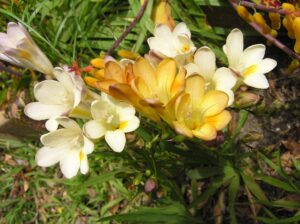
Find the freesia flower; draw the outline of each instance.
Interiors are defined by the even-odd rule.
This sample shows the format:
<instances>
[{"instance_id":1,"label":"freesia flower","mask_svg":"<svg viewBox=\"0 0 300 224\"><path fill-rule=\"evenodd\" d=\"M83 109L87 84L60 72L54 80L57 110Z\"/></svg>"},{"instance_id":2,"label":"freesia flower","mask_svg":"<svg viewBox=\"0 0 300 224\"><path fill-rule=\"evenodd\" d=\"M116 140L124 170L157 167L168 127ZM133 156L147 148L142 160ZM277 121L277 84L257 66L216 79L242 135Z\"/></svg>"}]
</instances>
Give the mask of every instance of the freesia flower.
<instances>
[{"instance_id":1,"label":"freesia flower","mask_svg":"<svg viewBox=\"0 0 300 224\"><path fill-rule=\"evenodd\" d=\"M137 129L140 123L139 119L135 115L135 109L130 105L124 102L116 101L106 94L102 94L102 99L94 101L91 106L91 112L93 119L85 124L83 128L85 135L92 139L96 139L100 138L104 136L105 140L110 147L116 152L120 152L124 149L126 142L126 138L125 133L131 132Z\"/></svg>"},{"instance_id":2,"label":"freesia flower","mask_svg":"<svg viewBox=\"0 0 300 224\"><path fill-rule=\"evenodd\" d=\"M185 63L187 59L196 49L191 39L191 32L187 27L185 23L180 23L173 29L175 30L171 31L168 25L159 25L155 27L154 33L154 37L148 38L148 42L150 49L154 51L158 55L163 58L174 58L177 62L179 66Z\"/></svg>"},{"instance_id":3,"label":"freesia flower","mask_svg":"<svg viewBox=\"0 0 300 224\"><path fill-rule=\"evenodd\" d=\"M189 76L186 80L185 93L181 94L176 101L175 106L175 113L176 119L173 123L174 129L179 133L188 137L196 137L205 140L213 140L217 135L217 131L224 129L231 119L231 115L228 111L224 110L228 103L228 96L224 92L216 90L211 90L206 93L204 87L205 83L204 79L196 74Z\"/></svg>"},{"instance_id":4,"label":"freesia flower","mask_svg":"<svg viewBox=\"0 0 300 224\"><path fill-rule=\"evenodd\" d=\"M234 100L234 94L231 89L236 85L237 78L230 69L223 67L216 70L216 57L213 51L208 47L202 47L197 50L194 56L194 63L190 63L185 66L187 73L187 77L190 75L197 74L201 75L205 81L205 86L206 90L213 90L213 89L222 91L226 93L229 97L228 106L232 104Z\"/></svg>"},{"instance_id":5,"label":"freesia flower","mask_svg":"<svg viewBox=\"0 0 300 224\"><path fill-rule=\"evenodd\" d=\"M244 50L243 36L242 32L238 29L233 29L230 33L227 38L226 43L223 47L223 50L226 55L228 59L229 64L229 68L233 70L236 74L240 76L245 84L249 86L261 89L265 89L269 87L269 83L264 74L269 72L276 67L277 63L275 60L268 58L264 59L265 51L266 50L265 45L261 44L252 45Z\"/></svg>"},{"instance_id":6,"label":"freesia flower","mask_svg":"<svg viewBox=\"0 0 300 224\"><path fill-rule=\"evenodd\" d=\"M52 76L53 67L50 61L34 42L29 34L25 28L20 24L18 24L11 22L7 26L7 33L0 33L0 59L16 65L18 66L27 67L31 68L47 75Z\"/></svg>"},{"instance_id":7,"label":"freesia flower","mask_svg":"<svg viewBox=\"0 0 300 224\"><path fill-rule=\"evenodd\" d=\"M38 102L34 102L30 103L25 107L24 111L27 116L34 120L48 120L46 123L46 128L51 131L56 129L58 125L56 118L62 116L72 113L74 109L78 106L85 92L85 86L81 78L73 73L66 72L61 68L55 68L53 71L58 81L54 80L47 80L37 83L34 87L34 95ZM72 115L74 116L78 115L78 113Z\"/></svg>"},{"instance_id":8,"label":"freesia flower","mask_svg":"<svg viewBox=\"0 0 300 224\"><path fill-rule=\"evenodd\" d=\"M43 135L41 137L41 142L45 146L39 149L36 155L36 161L38 165L44 167L48 167L53 165L59 162L60 168L62 172L66 178L71 178L75 176L79 169L82 174L86 174L89 168L88 165L87 155L91 153L94 148L94 144L88 138L84 136L82 131L78 124L74 121L66 117L56 118L57 121L63 128L57 130Z\"/></svg>"}]
</instances>

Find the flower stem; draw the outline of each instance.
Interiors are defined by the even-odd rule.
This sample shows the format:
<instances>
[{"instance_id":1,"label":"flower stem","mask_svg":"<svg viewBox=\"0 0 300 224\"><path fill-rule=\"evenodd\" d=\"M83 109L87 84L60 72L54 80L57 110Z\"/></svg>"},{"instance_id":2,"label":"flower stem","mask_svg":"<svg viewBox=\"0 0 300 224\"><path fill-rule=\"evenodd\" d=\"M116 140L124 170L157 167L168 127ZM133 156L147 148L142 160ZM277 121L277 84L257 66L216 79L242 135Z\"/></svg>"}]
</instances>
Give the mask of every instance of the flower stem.
<instances>
[{"instance_id":1,"label":"flower stem","mask_svg":"<svg viewBox=\"0 0 300 224\"><path fill-rule=\"evenodd\" d=\"M286 15L290 13L290 12L287 11L282 9L272 7L268 7L263 5L257 4L250 2L241 0L241 1L234 0L231 2L235 2L237 4L242 5L246 7L258 9L264 11L278 13L282 15Z\"/></svg>"},{"instance_id":2,"label":"flower stem","mask_svg":"<svg viewBox=\"0 0 300 224\"><path fill-rule=\"evenodd\" d=\"M131 31L135 26L139 20L140 20L144 13L148 3L148 0L144 0L144 2L139 11L132 22L131 23L127 28L123 34L116 40L112 46L108 51L106 55L106 56L110 56L112 53L119 45L123 40Z\"/></svg>"}]
</instances>

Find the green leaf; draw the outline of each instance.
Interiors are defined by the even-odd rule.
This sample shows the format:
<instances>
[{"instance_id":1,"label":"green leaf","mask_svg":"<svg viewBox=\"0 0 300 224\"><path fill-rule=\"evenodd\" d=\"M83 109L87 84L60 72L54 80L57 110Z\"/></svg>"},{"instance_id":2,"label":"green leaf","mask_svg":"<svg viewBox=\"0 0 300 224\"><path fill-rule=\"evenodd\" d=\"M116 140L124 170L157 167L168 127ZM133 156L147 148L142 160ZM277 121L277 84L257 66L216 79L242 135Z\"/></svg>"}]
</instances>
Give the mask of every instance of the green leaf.
<instances>
[{"instance_id":1,"label":"green leaf","mask_svg":"<svg viewBox=\"0 0 300 224\"><path fill-rule=\"evenodd\" d=\"M259 220L265 223L270 224L283 224L294 223L300 221L300 215L297 215L289 218L279 219L274 219L262 217L257 217L257 220Z\"/></svg>"},{"instance_id":2,"label":"green leaf","mask_svg":"<svg viewBox=\"0 0 300 224\"><path fill-rule=\"evenodd\" d=\"M188 176L192 179L200 180L203 179L214 176L219 175L223 173L223 169L219 167L204 167L202 168L194 169L189 171L188 174Z\"/></svg>"},{"instance_id":3,"label":"green leaf","mask_svg":"<svg viewBox=\"0 0 300 224\"><path fill-rule=\"evenodd\" d=\"M264 192L263 191L253 178L253 177L250 176L242 172L241 174L244 182L245 184L256 198L263 201L268 201L268 200Z\"/></svg>"},{"instance_id":4,"label":"green leaf","mask_svg":"<svg viewBox=\"0 0 300 224\"><path fill-rule=\"evenodd\" d=\"M238 135L240 132L240 131L245 124L246 120L247 122L248 115L248 111L244 110L241 110L239 113L239 118L238 122L237 127L234 133L234 136Z\"/></svg>"},{"instance_id":5,"label":"green leaf","mask_svg":"<svg viewBox=\"0 0 300 224\"><path fill-rule=\"evenodd\" d=\"M235 210L235 202L236 198L240 185L240 177L237 175L235 175L231 180L231 182L229 186L228 193L228 203L229 211L231 222L233 224L237 224L237 222Z\"/></svg>"},{"instance_id":6,"label":"green leaf","mask_svg":"<svg viewBox=\"0 0 300 224\"><path fill-rule=\"evenodd\" d=\"M255 175L260 178L261 178L262 181L278 188L280 188L286 191L295 193L296 192L300 192L295 189L289 184L278 179L274 178L273 177L260 174Z\"/></svg>"}]
</instances>

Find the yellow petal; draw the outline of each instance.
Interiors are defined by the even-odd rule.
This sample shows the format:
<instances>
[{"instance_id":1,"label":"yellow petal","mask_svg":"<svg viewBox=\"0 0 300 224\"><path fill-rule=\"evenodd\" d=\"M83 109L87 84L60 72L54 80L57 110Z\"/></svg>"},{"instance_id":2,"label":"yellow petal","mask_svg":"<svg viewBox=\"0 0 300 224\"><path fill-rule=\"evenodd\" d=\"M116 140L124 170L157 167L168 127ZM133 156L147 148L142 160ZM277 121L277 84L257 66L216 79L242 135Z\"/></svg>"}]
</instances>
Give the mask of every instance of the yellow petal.
<instances>
[{"instance_id":1,"label":"yellow petal","mask_svg":"<svg viewBox=\"0 0 300 224\"><path fill-rule=\"evenodd\" d=\"M227 94L221 91L213 90L211 90L204 95L201 104L201 111L203 116L206 117L215 116L226 108L229 99Z\"/></svg>"},{"instance_id":2,"label":"yellow petal","mask_svg":"<svg viewBox=\"0 0 300 224\"><path fill-rule=\"evenodd\" d=\"M153 92L156 92L157 87L157 83L156 76L155 72L153 68L148 61L141 57L136 61L136 62L133 67L133 71L135 76L137 77L141 77L144 81L149 87Z\"/></svg>"},{"instance_id":3,"label":"yellow petal","mask_svg":"<svg viewBox=\"0 0 300 224\"><path fill-rule=\"evenodd\" d=\"M201 100L202 100L205 88L205 86L204 88L205 83L204 79L199 75L191 75L186 79L185 88L185 92L190 94L191 102L193 110L194 109L199 108L201 104Z\"/></svg>"},{"instance_id":4,"label":"yellow petal","mask_svg":"<svg viewBox=\"0 0 300 224\"><path fill-rule=\"evenodd\" d=\"M217 129L215 130L221 130L226 127L228 123L229 123L231 119L231 115L229 111L225 110L215 116L210 117L206 117L204 120L205 123L208 123L212 125Z\"/></svg>"},{"instance_id":5,"label":"yellow petal","mask_svg":"<svg viewBox=\"0 0 300 224\"><path fill-rule=\"evenodd\" d=\"M117 83L115 80L113 80L109 79L111 80L106 80L97 82L95 86L97 89L106 93L109 94L109 87L114 84Z\"/></svg>"},{"instance_id":6,"label":"yellow petal","mask_svg":"<svg viewBox=\"0 0 300 224\"><path fill-rule=\"evenodd\" d=\"M110 61L105 64L105 68L104 75L105 79L112 79L120 83L123 83L123 71L120 65L117 63L113 61Z\"/></svg>"},{"instance_id":7,"label":"yellow petal","mask_svg":"<svg viewBox=\"0 0 300 224\"><path fill-rule=\"evenodd\" d=\"M131 87L133 91L143 99L146 98L154 98L153 94L146 83L145 84L144 80L139 77L136 77L130 84Z\"/></svg>"},{"instance_id":8,"label":"yellow petal","mask_svg":"<svg viewBox=\"0 0 300 224\"><path fill-rule=\"evenodd\" d=\"M122 49L124 50L120 50L116 53L122 58L125 58L134 60L138 58L139 56L139 54L129 51Z\"/></svg>"},{"instance_id":9,"label":"yellow petal","mask_svg":"<svg viewBox=\"0 0 300 224\"><path fill-rule=\"evenodd\" d=\"M196 137L206 141L212 140L216 138L217 134L217 132L214 126L210 124L206 123L200 127L200 128L196 130L192 130L193 135Z\"/></svg>"},{"instance_id":10,"label":"yellow petal","mask_svg":"<svg viewBox=\"0 0 300 224\"><path fill-rule=\"evenodd\" d=\"M99 80L93 77L87 76L84 78L84 80L86 83L88 85L92 87L96 88L96 84Z\"/></svg>"},{"instance_id":11,"label":"yellow petal","mask_svg":"<svg viewBox=\"0 0 300 224\"><path fill-rule=\"evenodd\" d=\"M183 93L185 94L180 95L177 99L175 105L175 111L176 117L178 121L183 121L187 119L187 114L190 102L190 98L189 94Z\"/></svg>"},{"instance_id":12,"label":"yellow petal","mask_svg":"<svg viewBox=\"0 0 300 224\"><path fill-rule=\"evenodd\" d=\"M169 26L172 31L174 29L175 23L172 17L171 11L171 7L169 2L167 1L159 0L161 1L157 1L154 7L152 15L152 19L157 25L160 24L165 24Z\"/></svg>"},{"instance_id":13,"label":"yellow petal","mask_svg":"<svg viewBox=\"0 0 300 224\"><path fill-rule=\"evenodd\" d=\"M133 71L133 64L130 63L129 65L128 63L125 69L125 81L128 85L135 77Z\"/></svg>"},{"instance_id":14,"label":"yellow petal","mask_svg":"<svg viewBox=\"0 0 300 224\"><path fill-rule=\"evenodd\" d=\"M176 74L176 62L172 59L165 59L161 62L160 62L157 68L157 72L158 92L158 96L162 103L167 104L167 103L171 97L171 90L172 84L175 78Z\"/></svg>"},{"instance_id":15,"label":"yellow petal","mask_svg":"<svg viewBox=\"0 0 300 224\"><path fill-rule=\"evenodd\" d=\"M179 71L173 83L172 82L171 93L171 98L175 96L180 93L180 92L184 90L185 83L185 79L186 71L182 66L181 68L180 66Z\"/></svg>"},{"instance_id":16,"label":"yellow petal","mask_svg":"<svg viewBox=\"0 0 300 224\"><path fill-rule=\"evenodd\" d=\"M92 59L90 62L90 64L94 67L101 69L103 69L105 67L104 64L104 59L100 58L94 58L96 59Z\"/></svg>"},{"instance_id":17,"label":"yellow petal","mask_svg":"<svg viewBox=\"0 0 300 224\"><path fill-rule=\"evenodd\" d=\"M104 77L104 69L100 69L98 70L92 71L92 73L91 73L95 78L99 79L103 79Z\"/></svg>"},{"instance_id":18,"label":"yellow petal","mask_svg":"<svg viewBox=\"0 0 300 224\"><path fill-rule=\"evenodd\" d=\"M185 125L184 123L175 121L173 123L174 128L176 131L178 133L188 137L191 138L193 137L193 134L191 130L186 126Z\"/></svg>"}]
</instances>

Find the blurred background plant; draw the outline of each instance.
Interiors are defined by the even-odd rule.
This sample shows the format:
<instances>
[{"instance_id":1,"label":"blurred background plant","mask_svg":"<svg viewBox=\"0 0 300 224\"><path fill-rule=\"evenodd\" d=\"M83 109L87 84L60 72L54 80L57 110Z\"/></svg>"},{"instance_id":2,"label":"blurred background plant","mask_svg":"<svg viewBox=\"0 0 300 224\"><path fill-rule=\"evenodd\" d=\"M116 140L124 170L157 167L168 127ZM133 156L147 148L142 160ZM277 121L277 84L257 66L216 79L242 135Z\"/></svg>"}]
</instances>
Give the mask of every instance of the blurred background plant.
<instances>
[{"instance_id":1,"label":"blurred background plant","mask_svg":"<svg viewBox=\"0 0 300 224\"><path fill-rule=\"evenodd\" d=\"M1 64L16 73L1 71L0 102L4 117L9 117L0 128L0 175L0 223L160 223L297 223L300 219L300 185L299 94L297 90L299 86L299 68L289 69L290 59L273 45L269 47L270 54L280 62L276 72L269 74L270 89L266 91L249 91L245 88L241 88L236 107L232 109L233 119L226 133L220 133L215 141L206 143L198 140L189 140L177 135L166 126L158 126L145 119L140 128L133 134L128 135L129 143L123 153L117 154L110 151L104 142L97 145L90 162L90 172L87 176L80 175L70 180L63 179L58 167L44 169L37 167L34 158L36 151L40 146L37 134L45 131L41 123L31 121L23 116L22 108L32 95L32 87L36 81L43 78L37 73ZM120 1L88 0L84 1L74 0L65 1L55 0L7 1L0 1L1 30L5 32L7 21L16 21L22 23L29 31L33 38L54 64L58 62L70 65L78 72L89 64L91 58L101 57L123 33L139 11L142 2L137 0ZM245 22L239 18L229 3L219 0L185 0L159 1L150 0L141 20L119 46L119 55L125 52L143 54L149 51L145 40L153 31L158 9L171 10L175 22L184 21L192 31L192 39L197 47L207 45L213 49L222 64L226 60L221 49L225 39L231 28L239 27L247 34L248 44L265 41ZM284 31L282 37L289 47L294 44Z\"/></svg>"}]
</instances>

